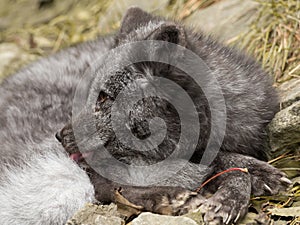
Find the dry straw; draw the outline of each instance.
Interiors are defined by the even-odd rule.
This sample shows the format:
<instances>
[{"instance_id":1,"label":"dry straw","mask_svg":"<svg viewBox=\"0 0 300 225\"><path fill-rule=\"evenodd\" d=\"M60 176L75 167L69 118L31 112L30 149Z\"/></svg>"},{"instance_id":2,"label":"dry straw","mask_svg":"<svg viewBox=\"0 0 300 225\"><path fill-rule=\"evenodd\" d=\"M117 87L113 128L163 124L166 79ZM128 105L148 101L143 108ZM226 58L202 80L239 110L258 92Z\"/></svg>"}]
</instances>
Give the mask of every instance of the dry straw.
<instances>
[{"instance_id":1,"label":"dry straw","mask_svg":"<svg viewBox=\"0 0 300 225\"><path fill-rule=\"evenodd\" d=\"M243 47L258 60L262 63L265 68L274 75L276 82L280 83L295 77L300 77L300 0L257 0L261 6L258 9L257 18L252 23L249 31L241 35L237 42L241 42Z\"/></svg>"}]
</instances>

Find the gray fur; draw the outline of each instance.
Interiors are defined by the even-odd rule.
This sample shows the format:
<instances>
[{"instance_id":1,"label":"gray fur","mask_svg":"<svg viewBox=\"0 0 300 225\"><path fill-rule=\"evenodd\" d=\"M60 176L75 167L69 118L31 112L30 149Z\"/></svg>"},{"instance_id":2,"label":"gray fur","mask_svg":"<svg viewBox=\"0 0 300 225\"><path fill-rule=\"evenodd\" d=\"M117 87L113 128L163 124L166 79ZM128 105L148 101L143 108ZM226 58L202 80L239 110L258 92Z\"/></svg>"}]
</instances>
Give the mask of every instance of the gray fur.
<instances>
[{"instance_id":1,"label":"gray fur","mask_svg":"<svg viewBox=\"0 0 300 225\"><path fill-rule=\"evenodd\" d=\"M16 74L8 78L1 84L0 91L0 141L1 145L0 150L0 224L25 224L62 224L86 203L94 200L94 190L86 173L70 160L62 147L55 137L55 133L69 120L71 114L73 94L77 85L85 71L94 58L102 55L107 49L111 40L106 38L65 50L57 54L41 60L23 69Z\"/></svg>"},{"instance_id":2,"label":"gray fur","mask_svg":"<svg viewBox=\"0 0 300 225\"><path fill-rule=\"evenodd\" d=\"M230 223L246 213L250 194L265 194L272 189L275 193L285 185L279 181L285 175L259 159L266 159L265 140L265 128L278 109L277 97L268 76L254 60L233 49L221 45L211 38L183 26L179 23L152 16L136 8L130 8L124 18L120 31L115 36L82 44L41 60L23 69L18 73L6 79L0 87L0 152L1 156L0 167L0 224L61 224L86 202L93 201L94 189L96 198L103 202L113 201L112 191L120 186L96 174L88 167L91 183L86 174L70 160L64 150L71 154L78 151L70 121L74 94L77 85L88 67L110 49L124 44L147 39L166 41L181 45L193 51L203 59L219 82L225 98L227 113L226 133L219 155L206 171L201 170L199 163L208 139L210 124L209 108L201 90L183 73L175 68L170 68L165 65L152 63L142 63L130 66L114 76L106 82L101 84L101 90L110 97L104 102L100 99L93 108L73 116L73 122L81 127L89 127L85 119L84 113L94 114L96 120L97 134L100 141L116 159L129 164L148 165L167 158L177 142L180 129L177 115L168 103L156 98L151 98L138 102L129 119L131 132L141 140L151 135L146 119L157 117L163 118L170 128L164 141L159 147L147 152L136 151L125 146L115 138L110 119L110 110L113 100L129 81L154 76L163 76L176 82L190 94L196 104L202 132L195 152L188 165L175 176L157 185L177 186L173 188L156 187L142 188L124 186L124 195L134 203L142 205L148 210L161 212L161 196L166 195L170 198L170 206L174 203L173 199L186 192L180 186L191 190L199 185L208 177L229 167L247 167L251 173L247 174L232 173L210 185L205 189L216 193L208 201L184 199L187 208L201 205L206 213L205 219L208 223L217 219ZM185 212L181 203L179 207L173 207L171 214L179 214ZM64 148L55 139L54 134L67 124L58 134ZM100 82L96 80L91 84L91 94L96 84ZM102 155L100 147L94 154ZM219 208L214 212L209 212L211 208ZM111 64L117 64L119 59L115 59ZM55 210L57 205L61 206L60 210Z\"/></svg>"}]
</instances>

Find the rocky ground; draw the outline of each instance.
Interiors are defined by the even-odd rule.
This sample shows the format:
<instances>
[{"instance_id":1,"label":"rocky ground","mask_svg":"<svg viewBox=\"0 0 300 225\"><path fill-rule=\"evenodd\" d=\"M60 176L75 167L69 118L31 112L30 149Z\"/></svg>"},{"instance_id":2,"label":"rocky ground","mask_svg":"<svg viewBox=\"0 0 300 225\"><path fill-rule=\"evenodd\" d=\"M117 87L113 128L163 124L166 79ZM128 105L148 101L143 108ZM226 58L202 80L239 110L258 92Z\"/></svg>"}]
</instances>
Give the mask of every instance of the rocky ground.
<instances>
[{"instance_id":1,"label":"rocky ground","mask_svg":"<svg viewBox=\"0 0 300 225\"><path fill-rule=\"evenodd\" d=\"M0 80L9 75L24 65L42 56L50 54L64 47L93 38L100 34L110 33L118 27L121 16L130 5L137 5L149 11L162 15L174 16L179 19L183 19L184 23L198 27L205 31L214 35L227 44L239 44L241 36L253 28L253 23L261 6L257 1L247 0L210 0L206 1L192 0L180 0L176 1L160 0L149 1L127 0L116 0L106 1L96 0L86 1L66 0L62 1L40 0L31 1L27 0L18 0L14 1L4 0L0 2ZM268 127L272 157L270 163L286 172L293 181L293 183L288 191L276 196L263 196L253 199L248 216L239 224L300 224L300 58L300 48L293 51L293 56L286 61L296 65L288 71L282 80L275 83L279 90L281 101L281 111L275 117ZM117 225L125 224L124 211L118 211L116 205L105 206L89 204L70 220L67 224L87 224L94 225L98 224ZM129 223L130 225L155 224L163 225L168 224L202 224L201 213L197 211L181 217L174 217L143 213ZM296 36L300 46L300 5L297 13L291 18L299 21L298 25L293 32ZM288 8L292 0L278 1L286 3ZM259 60L266 61L264 57L256 55ZM283 40L283 48L289 45Z\"/></svg>"}]
</instances>

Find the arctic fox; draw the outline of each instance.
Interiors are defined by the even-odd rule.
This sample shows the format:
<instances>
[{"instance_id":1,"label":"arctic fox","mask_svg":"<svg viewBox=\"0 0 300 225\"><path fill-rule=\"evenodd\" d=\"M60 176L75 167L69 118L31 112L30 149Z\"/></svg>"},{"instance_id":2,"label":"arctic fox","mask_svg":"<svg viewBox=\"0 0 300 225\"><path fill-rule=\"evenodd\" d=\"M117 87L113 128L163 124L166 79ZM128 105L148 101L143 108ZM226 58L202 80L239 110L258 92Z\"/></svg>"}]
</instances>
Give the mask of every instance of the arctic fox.
<instances>
[{"instance_id":1,"label":"arctic fox","mask_svg":"<svg viewBox=\"0 0 300 225\"><path fill-rule=\"evenodd\" d=\"M150 211L175 215L181 214L194 207L202 207L206 223L224 223L228 224L238 221L247 211L250 195L275 194L290 182L283 173L266 163L265 128L278 109L277 95L271 84L268 76L254 60L235 50L224 46L199 31L195 31L176 22L153 16L135 7L129 9L123 19L119 32L113 36L105 37L70 48L31 64L5 80L0 87L0 154L0 224L62 224L87 202L99 201L103 203L114 201L114 190L122 187L122 194L130 201ZM178 145L181 130L180 117L171 103L158 97L149 97L137 102L129 115L128 129L138 140L146 140L154 133L147 121L155 117L163 118L165 122L166 134L161 144L149 151L137 151L123 144L117 137L112 127L112 106L118 95L128 84L137 79L151 80L156 77L162 77L174 81L191 96L196 109L201 131L193 152L186 165L173 176L148 187L140 187L111 181L98 173L86 163L87 155L92 158L102 154L101 149L92 149L92 154L84 154L79 152L74 126L87 128L96 127L99 142L116 159L127 165L151 165L167 159ZM204 171L199 164L209 140L212 113L203 91L185 72L171 65L159 62L138 62L123 68L101 84L101 88L95 89L99 76L95 72L88 94L87 99L98 90L96 101L93 108L87 108L86 113L95 118L95 124L88 124L84 114L72 115L72 107L76 89L88 69L96 70L94 61L103 57L110 50L128 44L147 40L167 42L178 45L193 52L203 60L217 81L222 91L226 108L226 131L218 153L211 164ZM205 199L201 194L197 195L192 191L208 178L217 173L233 167L247 168L249 172L232 171L206 185L203 190L213 192L212 197ZM169 160L170 166L186 159L184 152L182 157ZM148 53L161 55L165 48L153 48L153 52ZM104 165L104 170L110 167L110 159L103 159ZM112 67L120 62L116 59L111 62ZM210 88L209 83L203 79L203 85ZM123 170L116 169L116 174ZM181 97L174 94L173 98ZM87 143L93 141L88 138Z\"/></svg>"}]
</instances>

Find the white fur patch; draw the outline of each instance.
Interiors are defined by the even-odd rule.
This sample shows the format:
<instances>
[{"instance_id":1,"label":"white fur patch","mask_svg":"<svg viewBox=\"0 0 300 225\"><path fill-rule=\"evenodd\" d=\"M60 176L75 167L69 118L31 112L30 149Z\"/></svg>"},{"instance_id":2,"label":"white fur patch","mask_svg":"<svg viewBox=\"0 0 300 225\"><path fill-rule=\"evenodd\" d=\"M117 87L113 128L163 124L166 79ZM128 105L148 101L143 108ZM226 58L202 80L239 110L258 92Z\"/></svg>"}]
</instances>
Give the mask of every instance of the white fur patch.
<instances>
[{"instance_id":1,"label":"white fur patch","mask_svg":"<svg viewBox=\"0 0 300 225\"><path fill-rule=\"evenodd\" d=\"M22 167L7 169L1 178L0 189L0 225L29 225L38 224L49 225L64 224L74 213L88 202L94 201L94 189L86 173L82 170L71 160L67 156L60 152L54 153L50 151L43 155L37 154Z\"/></svg>"}]
</instances>

